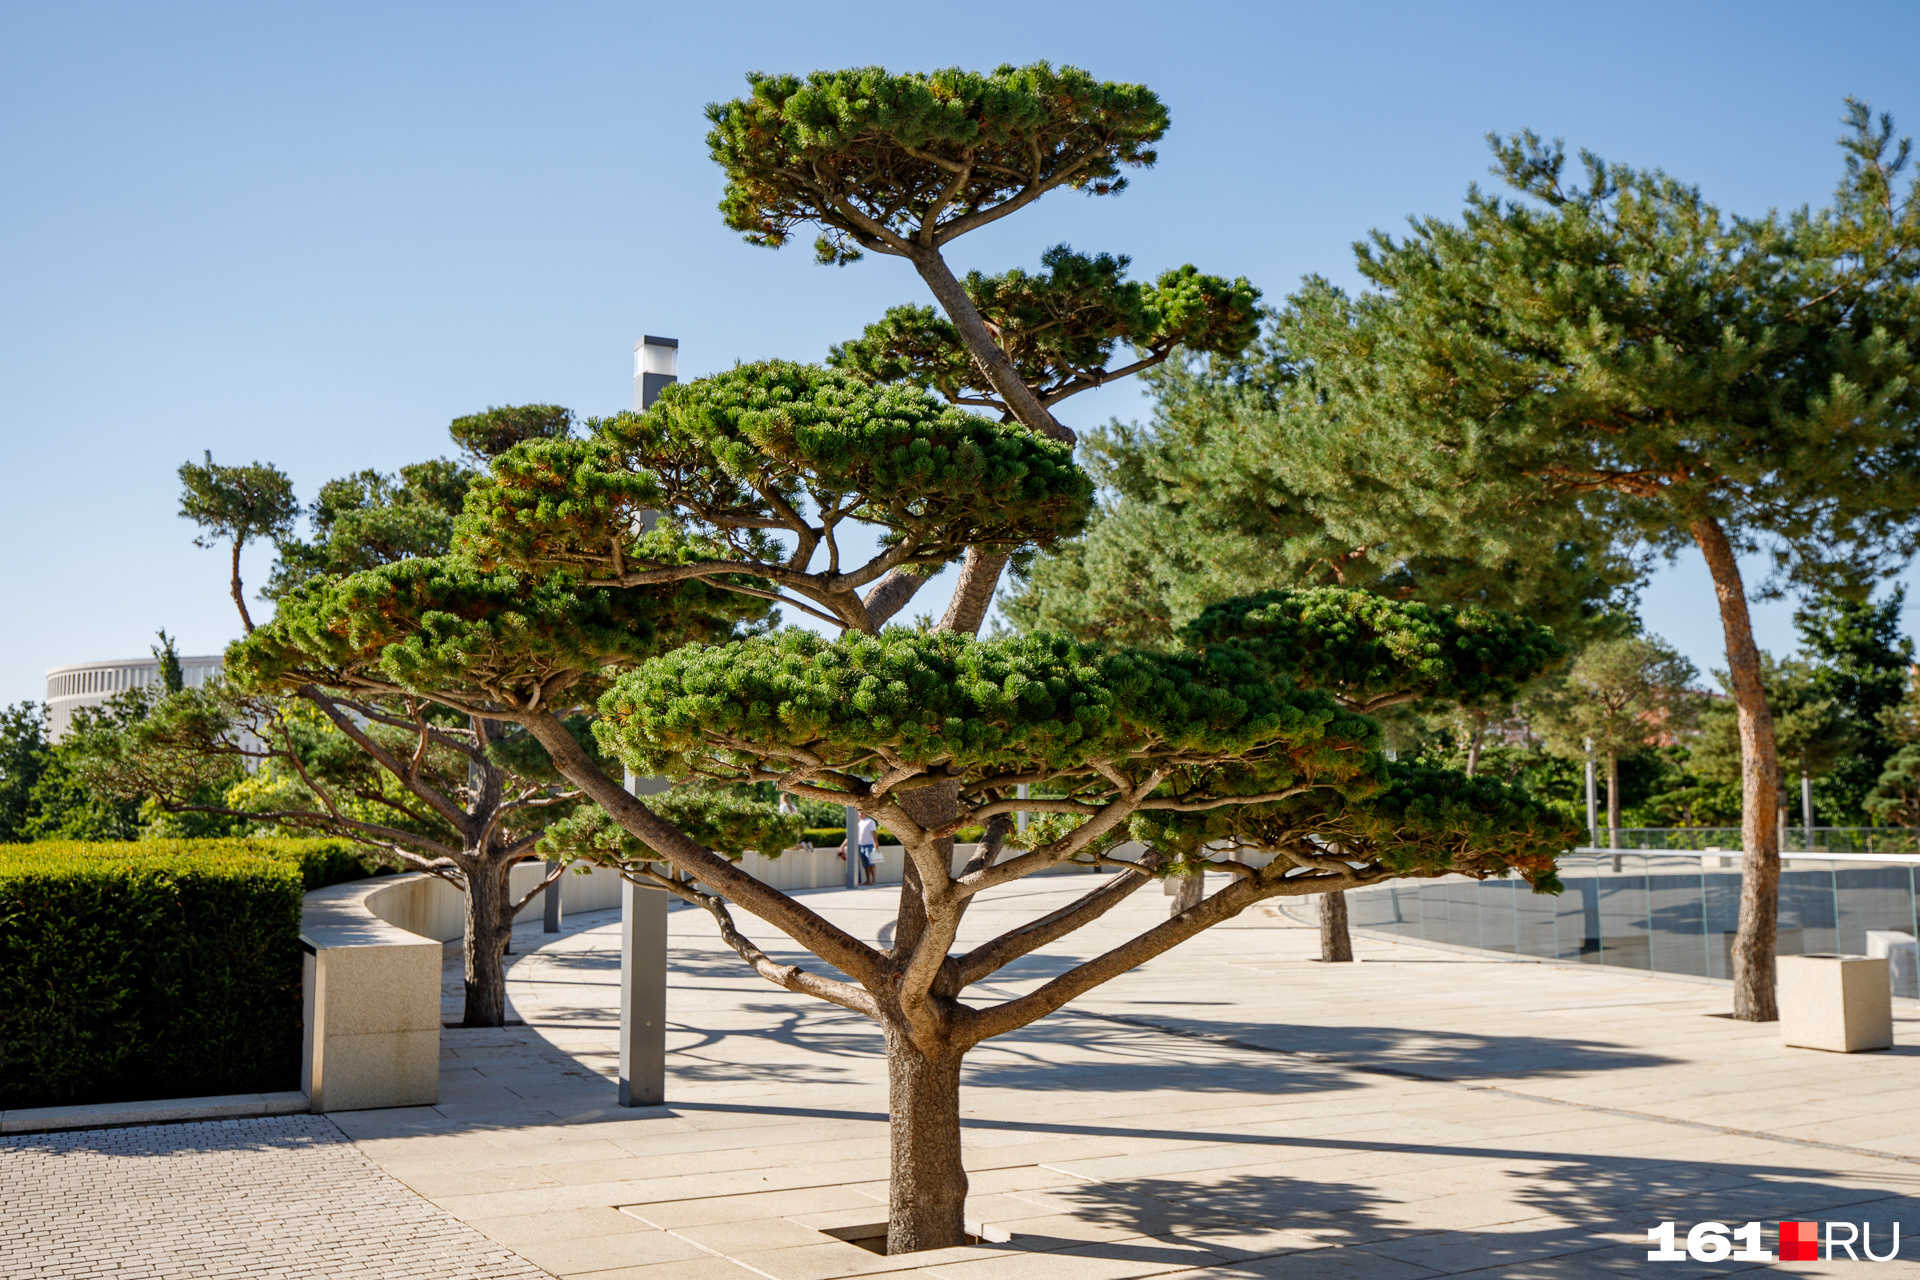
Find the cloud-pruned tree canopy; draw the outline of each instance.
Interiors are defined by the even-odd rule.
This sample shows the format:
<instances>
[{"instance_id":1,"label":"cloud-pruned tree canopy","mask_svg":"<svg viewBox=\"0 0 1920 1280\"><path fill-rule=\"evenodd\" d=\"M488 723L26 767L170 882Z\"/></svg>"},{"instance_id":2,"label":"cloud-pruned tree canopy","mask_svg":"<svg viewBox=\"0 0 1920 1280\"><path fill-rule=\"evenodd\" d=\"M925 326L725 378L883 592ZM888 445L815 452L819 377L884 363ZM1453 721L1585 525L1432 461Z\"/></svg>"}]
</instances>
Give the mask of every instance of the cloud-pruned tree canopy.
<instances>
[{"instance_id":1,"label":"cloud-pruned tree canopy","mask_svg":"<svg viewBox=\"0 0 1920 1280\"><path fill-rule=\"evenodd\" d=\"M1143 813L1132 821L1130 834L1165 852L1180 855L1182 870L1226 869L1218 850L1243 848L1286 851L1288 863L1299 861L1344 875L1358 865L1363 883L1393 878L1457 874L1486 879L1517 872L1538 892L1559 892L1556 859L1578 835L1573 827L1521 788L1486 776L1466 777L1457 772L1414 762L1389 762L1378 787L1362 797L1319 789L1272 803L1225 807L1198 813Z\"/></svg>"},{"instance_id":2,"label":"cloud-pruned tree canopy","mask_svg":"<svg viewBox=\"0 0 1920 1280\"><path fill-rule=\"evenodd\" d=\"M963 286L1020 377L1049 408L1072 395L1160 364L1179 346L1195 353L1235 356L1256 340L1259 322L1259 292L1246 281L1203 274L1189 264L1163 273L1150 285L1125 279L1129 258L1105 254L1090 257L1059 244L1042 255L1043 272L1032 275L1018 268L996 276L969 272ZM1012 413L968 350L954 324L930 307L907 305L892 308L858 338L832 348L828 363L874 382L904 382L937 392L952 403ZM1133 362L1109 370L1108 361L1123 342L1136 354Z\"/></svg>"},{"instance_id":3,"label":"cloud-pruned tree canopy","mask_svg":"<svg viewBox=\"0 0 1920 1280\"><path fill-rule=\"evenodd\" d=\"M1188 644L1204 649L1225 644L1256 657L1277 679L1323 689L1353 710L1372 711L1402 702L1439 697L1464 705L1512 700L1522 684L1561 662L1570 651L1549 629L1510 614L1484 608L1437 606L1336 588L1267 591L1226 601L1206 609L1181 632Z\"/></svg>"},{"instance_id":4,"label":"cloud-pruned tree canopy","mask_svg":"<svg viewBox=\"0 0 1920 1280\"><path fill-rule=\"evenodd\" d=\"M860 592L897 570L929 575L973 546L1006 549L1055 541L1078 532L1091 506L1091 480L1072 462L1070 448L1021 426L967 414L912 386L880 386L818 367L770 360L667 388L651 410L593 421L587 440L540 440L509 449L470 493L455 546L478 563L540 573L562 568L597 585L630 586L703 578L735 591L776 588L807 611L861 631L875 628ZM665 560L640 535L655 511L684 529L703 551ZM844 561L844 528L850 522L879 526L881 551L860 563Z\"/></svg>"},{"instance_id":5,"label":"cloud-pruned tree canopy","mask_svg":"<svg viewBox=\"0 0 1920 1280\"><path fill-rule=\"evenodd\" d=\"M823 262L850 262L864 250L903 254L913 241L932 249L1062 186L1105 195L1125 189L1123 169L1151 165L1170 118L1157 97L1143 86L1098 81L1082 70L1039 62L1023 68L1002 65L989 75L953 68L935 72L895 74L873 67L795 75L749 74L750 96L708 106L710 153L728 177L720 208L728 225L753 243L779 248L804 224L825 226L815 250Z\"/></svg>"},{"instance_id":6,"label":"cloud-pruned tree canopy","mask_svg":"<svg viewBox=\"0 0 1920 1280\"><path fill-rule=\"evenodd\" d=\"M578 591L576 581L558 572L539 577L507 570L482 570L455 556L405 560L341 578L319 578L283 596L274 619L228 650L229 678L252 692L288 692L310 684L369 693L418 693L482 715L493 705L544 708L590 700L613 672L692 639L722 639L739 623L764 616L764 603L696 581L623 592ZM671 537L656 531L644 543L670 555Z\"/></svg>"}]
</instances>

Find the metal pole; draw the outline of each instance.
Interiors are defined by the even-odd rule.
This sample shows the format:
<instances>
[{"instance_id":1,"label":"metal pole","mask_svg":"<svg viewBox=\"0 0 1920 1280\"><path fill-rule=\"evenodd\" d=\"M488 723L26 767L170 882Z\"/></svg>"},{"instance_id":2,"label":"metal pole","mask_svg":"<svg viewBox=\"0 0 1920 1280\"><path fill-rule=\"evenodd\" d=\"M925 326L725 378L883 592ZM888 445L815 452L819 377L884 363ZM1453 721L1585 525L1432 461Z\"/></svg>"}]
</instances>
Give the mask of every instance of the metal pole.
<instances>
[{"instance_id":1,"label":"metal pole","mask_svg":"<svg viewBox=\"0 0 1920 1280\"><path fill-rule=\"evenodd\" d=\"M1803 822L1805 837L1805 848L1807 852L1814 852L1813 814L1810 776L1803 772L1801 778Z\"/></svg>"},{"instance_id":2,"label":"metal pole","mask_svg":"<svg viewBox=\"0 0 1920 1280\"><path fill-rule=\"evenodd\" d=\"M619 1054L618 1105L625 1107L662 1106L665 1101L666 947L668 923L668 895L664 890L623 880L622 897L621 1020Z\"/></svg>"},{"instance_id":3,"label":"metal pole","mask_svg":"<svg viewBox=\"0 0 1920 1280\"><path fill-rule=\"evenodd\" d=\"M1590 834L1590 845L1598 846L1596 774L1592 738L1585 739L1586 756L1585 771L1585 789L1587 817Z\"/></svg>"},{"instance_id":4,"label":"metal pole","mask_svg":"<svg viewBox=\"0 0 1920 1280\"><path fill-rule=\"evenodd\" d=\"M661 1106L665 1102L665 1037L668 921L668 895L665 890L622 881L621 1014L619 1047L618 1104L623 1107ZM646 336L634 347L633 400L636 411L648 409L663 388L677 380L677 339ZM654 795L666 790L670 783L664 778L638 778L627 770L624 788L634 795ZM651 528L656 514L649 511L642 516L641 531ZM557 923L557 897L548 907Z\"/></svg>"},{"instance_id":5,"label":"metal pole","mask_svg":"<svg viewBox=\"0 0 1920 1280\"><path fill-rule=\"evenodd\" d=\"M543 933L554 934L561 932L562 916L562 879L556 878L543 890ZM560 860L550 860L545 863L547 874L552 875L564 865Z\"/></svg>"}]
</instances>

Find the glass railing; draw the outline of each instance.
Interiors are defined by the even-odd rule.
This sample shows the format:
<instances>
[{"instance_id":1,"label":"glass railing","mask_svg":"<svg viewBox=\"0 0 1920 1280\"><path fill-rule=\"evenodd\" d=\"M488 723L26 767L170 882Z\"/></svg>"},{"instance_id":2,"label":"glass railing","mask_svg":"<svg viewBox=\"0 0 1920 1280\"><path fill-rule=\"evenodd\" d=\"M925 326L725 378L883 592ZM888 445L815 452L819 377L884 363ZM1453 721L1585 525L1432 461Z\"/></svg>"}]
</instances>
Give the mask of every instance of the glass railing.
<instances>
[{"instance_id":1,"label":"glass railing","mask_svg":"<svg viewBox=\"0 0 1920 1280\"><path fill-rule=\"evenodd\" d=\"M1741 889L1736 831L1735 851L1723 855L1665 850L1626 851L1580 850L1560 862L1565 892L1557 897L1537 894L1518 879L1478 881L1464 878L1397 882L1347 893L1351 926L1404 938L1500 953L1699 977L1728 978ZM1783 856L1778 915L1778 954L1868 953L1868 932L1891 931L1920 938L1920 915L1916 915L1916 859L1878 852L1820 857ZM1920 988L1903 968L1894 995L1920 998Z\"/></svg>"},{"instance_id":2,"label":"glass railing","mask_svg":"<svg viewBox=\"0 0 1920 1280\"><path fill-rule=\"evenodd\" d=\"M1892 827L1819 827L1789 826L1782 829L1782 849L1789 851L1856 853L1920 854L1920 829ZM1698 851L1742 848L1742 831L1737 827L1641 828L1622 828L1619 832L1619 847L1626 849ZM1607 847L1610 843L1608 831L1603 827L1593 833L1593 845Z\"/></svg>"}]
</instances>

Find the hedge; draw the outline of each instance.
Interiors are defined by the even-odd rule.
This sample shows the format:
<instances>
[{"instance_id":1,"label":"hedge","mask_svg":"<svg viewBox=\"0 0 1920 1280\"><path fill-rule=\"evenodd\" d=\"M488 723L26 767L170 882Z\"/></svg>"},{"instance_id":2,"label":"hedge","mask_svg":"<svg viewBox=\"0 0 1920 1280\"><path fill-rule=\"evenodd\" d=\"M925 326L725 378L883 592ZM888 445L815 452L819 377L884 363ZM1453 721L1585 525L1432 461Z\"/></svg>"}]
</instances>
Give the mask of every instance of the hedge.
<instances>
[{"instance_id":1,"label":"hedge","mask_svg":"<svg viewBox=\"0 0 1920 1280\"><path fill-rule=\"evenodd\" d=\"M0 846L0 1109L294 1089L299 1081L302 964L298 938L302 894L309 889L369 875L375 867L362 848L334 839L219 839L96 844L60 841Z\"/></svg>"}]
</instances>

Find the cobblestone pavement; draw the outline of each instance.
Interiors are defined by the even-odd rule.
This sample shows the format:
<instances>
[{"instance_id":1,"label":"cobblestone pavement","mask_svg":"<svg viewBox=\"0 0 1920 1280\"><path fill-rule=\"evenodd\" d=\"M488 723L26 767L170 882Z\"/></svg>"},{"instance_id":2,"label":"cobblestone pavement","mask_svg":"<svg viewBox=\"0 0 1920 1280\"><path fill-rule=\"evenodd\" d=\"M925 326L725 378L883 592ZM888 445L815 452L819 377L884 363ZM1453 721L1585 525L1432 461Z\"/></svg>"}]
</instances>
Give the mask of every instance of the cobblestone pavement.
<instances>
[{"instance_id":1,"label":"cobblestone pavement","mask_svg":"<svg viewBox=\"0 0 1920 1280\"><path fill-rule=\"evenodd\" d=\"M544 1280L544 1273L384 1174L322 1116L296 1116L145 1126L0 1138L0 1275L12 1280L70 1277L142 1278L379 1276L383 1280Z\"/></svg>"}]
</instances>

